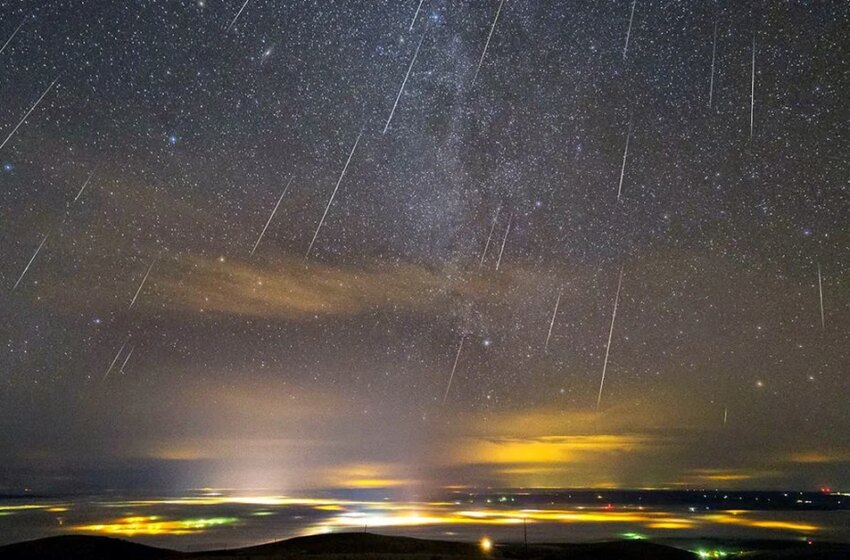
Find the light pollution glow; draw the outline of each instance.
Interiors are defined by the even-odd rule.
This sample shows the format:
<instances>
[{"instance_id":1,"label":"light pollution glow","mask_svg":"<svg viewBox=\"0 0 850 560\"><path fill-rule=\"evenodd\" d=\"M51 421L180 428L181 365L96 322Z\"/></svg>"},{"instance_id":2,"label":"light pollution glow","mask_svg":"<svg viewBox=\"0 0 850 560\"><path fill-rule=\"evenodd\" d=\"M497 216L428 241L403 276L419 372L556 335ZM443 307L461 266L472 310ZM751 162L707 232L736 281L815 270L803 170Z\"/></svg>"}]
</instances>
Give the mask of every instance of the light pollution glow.
<instances>
[{"instance_id":1,"label":"light pollution glow","mask_svg":"<svg viewBox=\"0 0 850 560\"><path fill-rule=\"evenodd\" d=\"M811 442L789 451L784 443L764 439L736 450L736 460L701 461L701 456L718 457L722 447L740 443L736 429L717 422L704 426L716 411L682 404L686 401L676 392L669 392L658 402L648 400L600 412L567 410L544 405L522 410L495 410L485 414L472 410L454 412L452 421L424 419L411 423L407 413L378 413L369 399L345 399L271 380L257 387L232 387L188 381L169 386L169 399L138 403L133 421L145 435L132 440L112 434L107 418L121 412L107 402L89 424L72 425L78 435L61 435L70 427L63 424L52 438L80 437L83 430L107 452L87 447L74 468L112 461L117 470L141 462L151 465L152 472L167 472L175 491L194 486L258 489L313 495L316 490L336 488L396 488L407 491L449 487L540 488L667 488L782 489L801 472L820 472L817 478L831 484L832 474L839 470L847 450L838 447L830 453L813 455ZM21 447L18 458L13 453L8 460L18 471L29 464L45 465L45 480L53 480L50 469L65 463L50 448ZM26 484L43 490L37 477ZM678 429L668 434L666 426L676 423ZM201 435L188 426L205 426ZM215 414L210 416L210 403L215 403Z\"/></svg>"},{"instance_id":2,"label":"light pollution glow","mask_svg":"<svg viewBox=\"0 0 850 560\"><path fill-rule=\"evenodd\" d=\"M173 520L164 520L157 516L130 516L116 519L103 524L83 525L74 527L74 529L83 532L91 532L109 535L118 535L130 537L138 535L168 535L179 536L203 531L212 527L232 524L237 522L238 518L228 517Z\"/></svg>"},{"instance_id":3,"label":"light pollution glow","mask_svg":"<svg viewBox=\"0 0 850 560\"><path fill-rule=\"evenodd\" d=\"M548 407L516 412L458 413L456 423L423 424L415 429L401 428L403 420L362 414L371 408L368 402L347 403L324 395L291 391L288 386L265 386L263 391L196 386L175 389L175 394L192 393L178 399L183 414L204 423L212 438L174 432L165 437L154 436L124 449L125 442L116 442L113 453L129 463L138 460L152 460L175 471L184 482L235 488L283 488L287 491L304 492L327 488L424 488L483 485L497 487L696 488L722 483L724 488L773 488L799 467L795 455L774 449L757 453L750 447L736 464L704 464L683 460L699 442L709 446L723 445L729 440L699 426L706 411L693 409L670 413L670 405L661 410L648 406L620 407L615 414L561 411ZM663 426L673 421L668 415L685 418L677 435L664 435ZM216 418L208 419L208 402L216 402ZM807 463L811 467L835 468L835 462ZM241 432L252 434L247 440Z\"/></svg>"},{"instance_id":4,"label":"light pollution glow","mask_svg":"<svg viewBox=\"0 0 850 560\"><path fill-rule=\"evenodd\" d=\"M220 506L263 506L262 515L273 515L275 510L283 511L287 506L308 507L320 514L320 520L306 526L299 534L317 534L367 526L371 528L415 527L490 526L529 524L612 524L658 531L679 531L685 529L700 529L721 525L794 533L806 535L820 531L821 527L812 523L782 521L765 518L763 513L739 510L726 510L702 513L656 510L643 507L586 507L535 509L469 508L467 503L441 501L427 502L405 502L342 500L277 496L207 496L100 503L101 507L118 508L160 508L166 506L183 506L193 509ZM183 535L204 532L220 526L243 524L245 519L234 516L195 516L182 519L173 519L154 515L126 515L97 522L70 526L75 531L120 536L159 535ZM258 514L253 510L244 516Z\"/></svg>"}]
</instances>

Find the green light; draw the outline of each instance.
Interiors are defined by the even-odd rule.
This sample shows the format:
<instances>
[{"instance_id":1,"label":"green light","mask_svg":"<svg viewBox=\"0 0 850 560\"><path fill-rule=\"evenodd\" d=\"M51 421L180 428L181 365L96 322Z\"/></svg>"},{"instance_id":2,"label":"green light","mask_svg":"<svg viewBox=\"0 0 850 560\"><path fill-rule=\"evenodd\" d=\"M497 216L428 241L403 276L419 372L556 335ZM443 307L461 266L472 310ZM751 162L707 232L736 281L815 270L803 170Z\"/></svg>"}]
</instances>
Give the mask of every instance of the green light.
<instances>
[{"instance_id":1,"label":"green light","mask_svg":"<svg viewBox=\"0 0 850 560\"><path fill-rule=\"evenodd\" d=\"M626 532L621 535L623 538L631 540L643 540L647 538L646 536L638 533L632 532Z\"/></svg>"},{"instance_id":2,"label":"green light","mask_svg":"<svg viewBox=\"0 0 850 560\"><path fill-rule=\"evenodd\" d=\"M217 517L219 518L193 519L189 519L181 520L178 522L183 528L188 529L201 530L216 526L232 524L238 522L238 518L228 517Z\"/></svg>"},{"instance_id":3,"label":"green light","mask_svg":"<svg viewBox=\"0 0 850 560\"><path fill-rule=\"evenodd\" d=\"M727 552L720 550L708 550L700 549L693 552L695 552L700 558L709 559L724 558L729 555Z\"/></svg>"}]
</instances>

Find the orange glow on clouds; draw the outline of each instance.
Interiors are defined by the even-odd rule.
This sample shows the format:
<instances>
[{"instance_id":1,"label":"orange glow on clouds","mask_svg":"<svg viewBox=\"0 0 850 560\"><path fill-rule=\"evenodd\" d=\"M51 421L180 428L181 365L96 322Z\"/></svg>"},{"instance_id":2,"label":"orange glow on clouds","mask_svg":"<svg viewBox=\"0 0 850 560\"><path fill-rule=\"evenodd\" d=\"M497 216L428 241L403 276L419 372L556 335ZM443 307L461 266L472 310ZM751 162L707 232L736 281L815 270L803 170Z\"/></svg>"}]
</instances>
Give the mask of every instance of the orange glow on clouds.
<instances>
[{"instance_id":1,"label":"orange glow on clouds","mask_svg":"<svg viewBox=\"0 0 850 560\"><path fill-rule=\"evenodd\" d=\"M576 459L581 455L600 453L631 451L644 447L645 441L640 437L613 435L576 435L572 436L544 436L540 437L484 439L468 442L457 450L456 460L462 463L535 464L566 463Z\"/></svg>"},{"instance_id":2,"label":"orange glow on clouds","mask_svg":"<svg viewBox=\"0 0 850 560\"><path fill-rule=\"evenodd\" d=\"M347 465L327 470L326 483L330 488L335 486L358 489L399 487L405 485L414 485L416 481L400 477L396 474L400 470L396 465L380 463L364 463Z\"/></svg>"}]
</instances>

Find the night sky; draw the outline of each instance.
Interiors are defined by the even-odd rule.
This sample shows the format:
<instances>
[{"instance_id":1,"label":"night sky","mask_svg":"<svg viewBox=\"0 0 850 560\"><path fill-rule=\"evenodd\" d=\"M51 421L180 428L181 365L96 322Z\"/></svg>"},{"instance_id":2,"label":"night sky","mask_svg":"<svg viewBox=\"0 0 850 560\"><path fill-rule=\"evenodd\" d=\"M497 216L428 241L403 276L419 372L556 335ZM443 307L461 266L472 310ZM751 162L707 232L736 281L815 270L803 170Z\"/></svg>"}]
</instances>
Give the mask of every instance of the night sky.
<instances>
[{"instance_id":1,"label":"night sky","mask_svg":"<svg viewBox=\"0 0 850 560\"><path fill-rule=\"evenodd\" d=\"M124 488L275 488L287 491L332 487L559 486L795 488L850 487L850 104L850 7L847 3L497 0L200 0L193 2L22 1L1 3L0 25L0 246L0 491Z\"/></svg>"}]
</instances>

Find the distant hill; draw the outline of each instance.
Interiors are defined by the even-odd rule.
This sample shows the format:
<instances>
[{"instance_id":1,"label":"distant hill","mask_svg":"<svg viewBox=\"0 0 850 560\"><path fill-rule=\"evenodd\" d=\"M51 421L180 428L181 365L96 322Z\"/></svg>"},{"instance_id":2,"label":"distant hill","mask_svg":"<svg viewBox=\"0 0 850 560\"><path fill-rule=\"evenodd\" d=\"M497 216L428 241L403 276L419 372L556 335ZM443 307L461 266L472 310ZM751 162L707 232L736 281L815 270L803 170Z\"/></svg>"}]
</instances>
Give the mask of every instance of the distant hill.
<instances>
[{"instance_id":1,"label":"distant hill","mask_svg":"<svg viewBox=\"0 0 850 560\"><path fill-rule=\"evenodd\" d=\"M333 533L301 537L241 549L198 553L194 557L233 556L272 557L284 557L346 554L351 555L370 554L398 555L402 556L420 554L467 557L472 558L487 558L477 544L458 542L429 540L406 537L385 536L369 533Z\"/></svg>"},{"instance_id":2,"label":"distant hill","mask_svg":"<svg viewBox=\"0 0 850 560\"><path fill-rule=\"evenodd\" d=\"M747 556L747 560L846 560L850 559L850 545L844 544L819 543L812 545L807 545L799 544L782 549L778 549L760 552Z\"/></svg>"},{"instance_id":3,"label":"distant hill","mask_svg":"<svg viewBox=\"0 0 850 560\"><path fill-rule=\"evenodd\" d=\"M526 557L524 547L517 545L508 547L503 551L504 557L519 560L532 559L539 560L665 560L694 560L700 557L691 552L642 540L630 540L597 543L563 544L530 547Z\"/></svg>"},{"instance_id":4,"label":"distant hill","mask_svg":"<svg viewBox=\"0 0 850 560\"><path fill-rule=\"evenodd\" d=\"M0 547L0 560L483 560L490 558L505 560L698 560L698 555L681 549L646 541L624 541L571 544L533 544L526 550L522 544L500 544L487 554L476 544L377 535L368 533L336 533L296 538L247 548L188 553L146 546L119 539L93 536L58 536ZM824 543L812 545L789 541L764 541L757 547L741 547L749 551L739 558L751 560L850 560L850 545Z\"/></svg>"},{"instance_id":5,"label":"distant hill","mask_svg":"<svg viewBox=\"0 0 850 560\"><path fill-rule=\"evenodd\" d=\"M51 537L8 545L0 547L0 560L156 560L173 557L176 553L169 550L151 547L118 539L96 536L69 535Z\"/></svg>"},{"instance_id":6,"label":"distant hill","mask_svg":"<svg viewBox=\"0 0 850 560\"><path fill-rule=\"evenodd\" d=\"M241 558L263 559L313 557L319 556L340 557L358 556L373 557L379 554L381 558L413 558L420 556L428 559L442 557L482 559L487 557L477 544L419 539L406 537L386 536L368 533L335 533L302 537L256 546L234 550L202 552L191 554L192 559L213 558L220 560L227 558Z\"/></svg>"}]
</instances>

